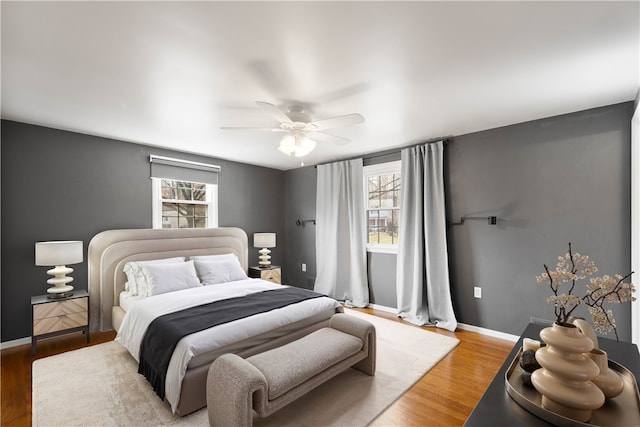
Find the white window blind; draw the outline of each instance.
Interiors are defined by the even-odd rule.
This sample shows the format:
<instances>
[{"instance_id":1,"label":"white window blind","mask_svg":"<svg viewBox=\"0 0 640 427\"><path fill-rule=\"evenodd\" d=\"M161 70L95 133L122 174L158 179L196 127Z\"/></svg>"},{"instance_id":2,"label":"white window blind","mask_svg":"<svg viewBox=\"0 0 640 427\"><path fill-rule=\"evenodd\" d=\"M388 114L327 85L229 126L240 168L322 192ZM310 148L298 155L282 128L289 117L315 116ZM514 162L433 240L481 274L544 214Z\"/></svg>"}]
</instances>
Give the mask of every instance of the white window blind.
<instances>
[{"instance_id":1,"label":"white window blind","mask_svg":"<svg viewBox=\"0 0 640 427\"><path fill-rule=\"evenodd\" d=\"M220 166L198 162L172 158L168 157L154 155L150 155L151 175L152 178L161 178L218 185L218 174L221 170Z\"/></svg>"}]
</instances>

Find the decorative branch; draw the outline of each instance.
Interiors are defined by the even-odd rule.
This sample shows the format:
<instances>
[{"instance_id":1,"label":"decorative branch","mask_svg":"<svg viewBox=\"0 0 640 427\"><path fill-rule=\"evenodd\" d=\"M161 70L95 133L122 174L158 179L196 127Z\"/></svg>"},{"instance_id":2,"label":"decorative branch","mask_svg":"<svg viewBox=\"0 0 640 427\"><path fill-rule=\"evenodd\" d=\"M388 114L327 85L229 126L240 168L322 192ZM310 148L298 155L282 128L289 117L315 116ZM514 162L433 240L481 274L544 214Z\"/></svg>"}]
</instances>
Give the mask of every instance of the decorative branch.
<instances>
[{"instance_id":1,"label":"decorative branch","mask_svg":"<svg viewBox=\"0 0 640 427\"><path fill-rule=\"evenodd\" d=\"M612 311L604 309L603 304L608 303L618 303L636 300L632 295L635 290L634 284L625 281L630 278L633 272L623 276L617 274L613 277L607 275L590 279L590 283L586 287L586 294L581 297L575 296L574 292L577 280L582 280L598 271L595 263L579 253L573 253L571 243L569 243L569 251L563 256L558 257L558 262L555 270L550 272L548 265L544 264L545 273L537 277L537 284L548 284L553 294L545 299L549 303L554 304L554 311L556 318L556 323L560 325L567 325L572 314L579 305L586 305L594 323L594 329L603 335L612 330L618 339L616 326ZM571 283L567 293L560 293L560 287L566 283Z\"/></svg>"}]
</instances>

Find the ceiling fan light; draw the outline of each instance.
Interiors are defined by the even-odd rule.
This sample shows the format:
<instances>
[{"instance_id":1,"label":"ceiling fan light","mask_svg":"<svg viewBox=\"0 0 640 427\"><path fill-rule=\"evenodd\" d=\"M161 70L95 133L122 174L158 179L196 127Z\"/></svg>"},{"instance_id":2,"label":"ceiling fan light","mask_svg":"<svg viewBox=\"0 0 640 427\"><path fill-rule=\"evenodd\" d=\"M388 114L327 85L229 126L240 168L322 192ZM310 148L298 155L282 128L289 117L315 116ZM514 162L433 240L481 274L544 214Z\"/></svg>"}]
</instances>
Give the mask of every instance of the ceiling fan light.
<instances>
[{"instance_id":1,"label":"ceiling fan light","mask_svg":"<svg viewBox=\"0 0 640 427\"><path fill-rule=\"evenodd\" d=\"M289 134L284 136L281 140L279 145L278 150L290 156L295 152L296 146L296 140L294 136L294 135Z\"/></svg>"},{"instance_id":2,"label":"ceiling fan light","mask_svg":"<svg viewBox=\"0 0 640 427\"><path fill-rule=\"evenodd\" d=\"M295 155L297 157L303 157L305 156L315 149L317 143L313 140L304 136L299 137L301 138L296 138Z\"/></svg>"},{"instance_id":3,"label":"ceiling fan light","mask_svg":"<svg viewBox=\"0 0 640 427\"><path fill-rule=\"evenodd\" d=\"M289 156L290 156L294 153L286 150L288 149L285 148L284 149L282 145L278 147L278 150Z\"/></svg>"},{"instance_id":4,"label":"ceiling fan light","mask_svg":"<svg viewBox=\"0 0 640 427\"><path fill-rule=\"evenodd\" d=\"M304 157L316 148L316 141L312 140L302 133L295 132L286 135L281 139L278 150L290 156L293 155L296 157Z\"/></svg>"},{"instance_id":5,"label":"ceiling fan light","mask_svg":"<svg viewBox=\"0 0 640 427\"><path fill-rule=\"evenodd\" d=\"M263 131L280 132L285 133L279 144L278 150L289 156L304 157L313 151L316 146L316 140L308 138L307 134L311 133L322 142L328 141L340 144L350 143L349 139L327 133L323 130L365 122L360 114L354 113L315 121L304 111L303 106L298 104L289 106L287 114L269 102L256 101L257 105L272 114L279 121L279 126L270 128L256 127L220 127L224 130L244 130L251 129Z\"/></svg>"}]
</instances>

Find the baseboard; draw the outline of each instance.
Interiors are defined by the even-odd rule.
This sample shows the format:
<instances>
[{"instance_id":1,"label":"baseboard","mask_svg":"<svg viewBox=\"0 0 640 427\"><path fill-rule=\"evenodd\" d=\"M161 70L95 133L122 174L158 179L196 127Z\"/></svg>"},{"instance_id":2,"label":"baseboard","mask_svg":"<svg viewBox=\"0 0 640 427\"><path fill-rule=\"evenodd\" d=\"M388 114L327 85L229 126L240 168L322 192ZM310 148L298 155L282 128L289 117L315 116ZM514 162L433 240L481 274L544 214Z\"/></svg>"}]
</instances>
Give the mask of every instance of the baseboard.
<instances>
[{"instance_id":1,"label":"baseboard","mask_svg":"<svg viewBox=\"0 0 640 427\"><path fill-rule=\"evenodd\" d=\"M505 333L462 323L458 323L458 329L466 330L489 336L514 342L518 341L520 337L515 335ZM31 344L31 336L10 341L2 342L0 344L0 350L11 348L27 344ZM393 314L397 313L395 308L374 304L369 304L368 307L376 310Z\"/></svg>"},{"instance_id":2,"label":"baseboard","mask_svg":"<svg viewBox=\"0 0 640 427\"><path fill-rule=\"evenodd\" d=\"M510 334L502 332L462 323L458 323L457 326L460 329L478 333L484 335L509 341L516 342L520 339L520 336Z\"/></svg>"},{"instance_id":3,"label":"baseboard","mask_svg":"<svg viewBox=\"0 0 640 427\"><path fill-rule=\"evenodd\" d=\"M384 312L390 313L395 315L397 310L394 308L384 306L375 304L370 304L369 303L368 308L370 308Z\"/></svg>"},{"instance_id":4,"label":"baseboard","mask_svg":"<svg viewBox=\"0 0 640 427\"><path fill-rule=\"evenodd\" d=\"M458 323L457 325L459 329L478 333L484 335L493 337L509 341L516 342L521 338L518 336L502 332L488 329L472 325L462 323ZM395 308L373 304L369 304L368 307L377 310L393 314L396 314L397 309Z\"/></svg>"},{"instance_id":5,"label":"baseboard","mask_svg":"<svg viewBox=\"0 0 640 427\"><path fill-rule=\"evenodd\" d=\"M0 350L2 350L19 346L27 344L31 344L31 337L24 337L26 338L22 338L10 341L2 342L0 344Z\"/></svg>"}]
</instances>

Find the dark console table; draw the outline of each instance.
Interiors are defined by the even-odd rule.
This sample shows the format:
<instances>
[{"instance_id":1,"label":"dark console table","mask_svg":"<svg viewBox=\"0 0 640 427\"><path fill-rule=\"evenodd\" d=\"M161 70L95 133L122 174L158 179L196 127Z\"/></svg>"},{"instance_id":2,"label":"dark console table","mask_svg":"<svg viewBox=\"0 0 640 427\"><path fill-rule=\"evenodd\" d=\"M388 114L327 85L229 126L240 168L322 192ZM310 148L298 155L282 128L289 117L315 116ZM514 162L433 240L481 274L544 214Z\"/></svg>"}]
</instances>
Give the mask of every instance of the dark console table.
<instances>
[{"instance_id":1,"label":"dark console table","mask_svg":"<svg viewBox=\"0 0 640 427\"><path fill-rule=\"evenodd\" d=\"M547 427L553 425L530 413L517 404L506 392L505 383L505 373L522 345L523 338L529 338L540 340L538 332L546 326L530 323L527 327L502 366L467 420L464 425L468 427L495 426L499 425L536 427L541 426ZM640 354L635 344L617 341L599 337L599 347L608 353L609 359L615 361L629 369L635 376L637 380L640 379Z\"/></svg>"}]
</instances>

